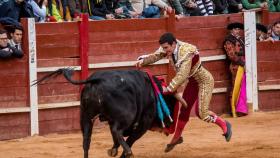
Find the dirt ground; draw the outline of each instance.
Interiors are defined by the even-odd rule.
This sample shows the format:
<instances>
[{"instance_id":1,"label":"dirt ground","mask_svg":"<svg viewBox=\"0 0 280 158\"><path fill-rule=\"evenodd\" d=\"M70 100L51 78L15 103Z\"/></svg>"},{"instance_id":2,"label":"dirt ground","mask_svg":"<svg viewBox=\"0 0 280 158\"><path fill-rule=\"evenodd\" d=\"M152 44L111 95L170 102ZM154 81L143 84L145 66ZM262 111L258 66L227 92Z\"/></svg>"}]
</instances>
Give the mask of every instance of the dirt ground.
<instances>
[{"instance_id":1,"label":"dirt ground","mask_svg":"<svg viewBox=\"0 0 280 158\"><path fill-rule=\"evenodd\" d=\"M192 118L184 131L184 143L179 145L169 153L164 153L163 150L171 138L171 136L167 137L159 133L153 132L146 133L132 148L135 158L280 158L280 111L276 112L270 112L266 113L262 112L258 112L245 117L235 118L225 118L232 123L233 129L233 134L231 142L226 142L223 137L219 128L212 124L208 124L201 121L196 118ZM81 133L76 133L72 134L53 134L45 136L38 136L6 141L0 141L0 158L81 158L83 153L81 144L82 142ZM111 148L112 142L108 127L98 129L95 129L93 136L90 152L90 157L95 158L103 158L107 157L107 149Z\"/></svg>"}]
</instances>

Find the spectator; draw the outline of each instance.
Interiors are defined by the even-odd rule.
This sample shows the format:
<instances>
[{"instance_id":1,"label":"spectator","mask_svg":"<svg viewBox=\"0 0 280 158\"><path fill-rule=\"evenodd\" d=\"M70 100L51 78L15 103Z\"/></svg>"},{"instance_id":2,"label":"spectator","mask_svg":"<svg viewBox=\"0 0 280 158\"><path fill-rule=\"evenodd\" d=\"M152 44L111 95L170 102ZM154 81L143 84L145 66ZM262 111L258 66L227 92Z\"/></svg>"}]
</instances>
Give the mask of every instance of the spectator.
<instances>
[{"instance_id":1,"label":"spectator","mask_svg":"<svg viewBox=\"0 0 280 158\"><path fill-rule=\"evenodd\" d=\"M229 12L228 9L229 4L228 4L227 0L213 0L213 2L215 6L214 14L227 14Z\"/></svg>"},{"instance_id":2,"label":"spectator","mask_svg":"<svg viewBox=\"0 0 280 158\"><path fill-rule=\"evenodd\" d=\"M28 0L28 2L32 7L33 12L37 22L45 22L46 20L47 10L46 5L47 7L47 0Z\"/></svg>"},{"instance_id":3,"label":"spectator","mask_svg":"<svg viewBox=\"0 0 280 158\"><path fill-rule=\"evenodd\" d=\"M7 32L4 30L0 30L0 59L5 59L13 57L18 58L22 58L23 56L23 55L22 51L16 49L10 46L10 44L8 42Z\"/></svg>"},{"instance_id":4,"label":"spectator","mask_svg":"<svg viewBox=\"0 0 280 158\"><path fill-rule=\"evenodd\" d=\"M78 0L80 5L81 11L83 13L89 13L89 9L90 11L89 7L89 3L88 2L90 1L86 0Z\"/></svg>"},{"instance_id":5,"label":"spectator","mask_svg":"<svg viewBox=\"0 0 280 158\"><path fill-rule=\"evenodd\" d=\"M48 0L47 5L48 3L47 14L48 12L48 17L47 21L54 22L62 22L64 21L62 16L60 14L60 7L61 3L60 0Z\"/></svg>"},{"instance_id":6,"label":"spectator","mask_svg":"<svg viewBox=\"0 0 280 158\"><path fill-rule=\"evenodd\" d=\"M195 0L195 3L196 1L197 6L200 10L201 15L206 16L215 14L214 13L214 9L212 0Z\"/></svg>"},{"instance_id":7,"label":"spectator","mask_svg":"<svg viewBox=\"0 0 280 158\"><path fill-rule=\"evenodd\" d=\"M241 87L242 87L241 80L242 82L244 77L245 79L245 74L241 72L243 71L244 73L245 59L245 48L244 41L241 34L241 30L245 29L244 28L244 25L240 23L232 23L227 26L227 29L231 32L226 37L223 43L223 47L227 55L227 56L231 63L229 68L231 73L232 80L231 81L232 84L230 88L229 87L230 93L230 101L232 109L232 113L235 118L237 114L238 114L242 115L247 114L246 97L236 94L244 94L240 92L244 92L244 88L243 91ZM238 103L244 103L242 104L236 104ZM246 88L245 90L245 94L246 94ZM243 84L246 84L246 80L245 83Z\"/></svg>"},{"instance_id":8,"label":"spectator","mask_svg":"<svg viewBox=\"0 0 280 158\"><path fill-rule=\"evenodd\" d=\"M67 2L69 9L70 15L72 19L72 20L76 21L79 20L80 16L81 12L82 14L81 6L80 2L77 0L67 0Z\"/></svg>"},{"instance_id":9,"label":"spectator","mask_svg":"<svg viewBox=\"0 0 280 158\"><path fill-rule=\"evenodd\" d=\"M133 8L135 8L135 11L141 14L143 18L159 18L160 16L160 9L163 9L165 11L170 11L171 13L172 8L167 5L166 3L161 0L132 0L131 3Z\"/></svg>"},{"instance_id":10,"label":"spectator","mask_svg":"<svg viewBox=\"0 0 280 158\"><path fill-rule=\"evenodd\" d=\"M270 37L275 41L279 41L280 39L280 21L276 21L272 26L272 27L270 31Z\"/></svg>"},{"instance_id":11,"label":"spectator","mask_svg":"<svg viewBox=\"0 0 280 158\"><path fill-rule=\"evenodd\" d=\"M18 50L22 51L21 45L22 41L23 28L20 26L14 26L12 30L12 32L10 32L11 39L9 41L10 46L16 48Z\"/></svg>"},{"instance_id":12,"label":"spectator","mask_svg":"<svg viewBox=\"0 0 280 158\"><path fill-rule=\"evenodd\" d=\"M1 1L0 6L0 18L7 17L9 17L17 21L20 21L20 18L23 17L34 17L33 10L32 12L32 7L27 3L23 0L8 0L4 1Z\"/></svg>"},{"instance_id":13,"label":"spectator","mask_svg":"<svg viewBox=\"0 0 280 158\"><path fill-rule=\"evenodd\" d=\"M268 0L268 7L270 12L280 12L280 0Z\"/></svg>"},{"instance_id":14,"label":"spectator","mask_svg":"<svg viewBox=\"0 0 280 158\"><path fill-rule=\"evenodd\" d=\"M133 8L129 0L105 0L107 9L108 9L110 13L113 13L115 18L118 19L137 18L138 18L140 14L141 13L137 13Z\"/></svg>"},{"instance_id":15,"label":"spectator","mask_svg":"<svg viewBox=\"0 0 280 158\"><path fill-rule=\"evenodd\" d=\"M267 4L266 0L242 0L243 7L246 9L253 9L257 8L268 9L268 2Z\"/></svg>"},{"instance_id":16,"label":"spectator","mask_svg":"<svg viewBox=\"0 0 280 158\"><path fill-rule=\"evenodd\" d=\"M256 26L256 37L257 41L266 41L267 37L268 38L267 34L268 30L267 30L266 26L263 25L259 23L257 23Z\"/></svg>"},{"instance_id":17,"label":"spectator","mask_svg":"<svg viewBox=\"0 0 280 158\"><path fill-rule=\"evenodd\" d=\"M175 14L177 15L184 16L184 10L182 5L180 1L181 0L163 0L163 2L164 2L170 6L171 8L175 9Z\"/></svg>"},{"instance_id":18,"label":"spectator","mask_svg":"<svg viewBox=\"0 0 280 158\"><path fill-rule=\"evenodd\" d=\"M228 6L228 12L231 13L237 13L244 10L243 7L242 2L241 1L243 0L227 0Z\"/></svg>"},{"instance_id":19,"label":"spectator","mask_svg":"<svg viewBox=\"0 0 280 158\"><path fill-rule=\"evenodd\" d=\"M132 6L132 5L129 0L118 0L117 5L117 9L114 10L115 14L120 15L124 15L125 18L138 18L140 15L140 13L136 12L136 11Z\"/></svg>"},{"instance_id":20,"label":"spectator","mask_svg":"<svg viewBox=\"0 0 280 158\"><path fill-rule=\"evenodd\" d=\"M2 24L4 26L20 26L21 24L16 20L10 17L2 17L4 18L0 18L0 24Z\"/></svg>"},{"instance_id":21,"label":"spectator","mask_svg":"<svg viewBox=\"0 0 280 158\"><path fill-rule=\"evenodd\" d=\"M90 3L89 4L90 12L89 10L90 15L90 19L97 20L113 19L115 18L113 14L107 9L106 5L105 0L89 0Z\"/></svg>"},{"instance_id":22,"label":"spectator","mask_svg":"<svg viewBox=\"0 0 280 158\"><path fill-rule=\"evenodd\" d=\"M198 8L196 2L195 4L195 0L181 0L181 5L182 3L184 15L189 16L202 16L201 12L200 14L200 9Z\"/></svg>"}]
</instances>

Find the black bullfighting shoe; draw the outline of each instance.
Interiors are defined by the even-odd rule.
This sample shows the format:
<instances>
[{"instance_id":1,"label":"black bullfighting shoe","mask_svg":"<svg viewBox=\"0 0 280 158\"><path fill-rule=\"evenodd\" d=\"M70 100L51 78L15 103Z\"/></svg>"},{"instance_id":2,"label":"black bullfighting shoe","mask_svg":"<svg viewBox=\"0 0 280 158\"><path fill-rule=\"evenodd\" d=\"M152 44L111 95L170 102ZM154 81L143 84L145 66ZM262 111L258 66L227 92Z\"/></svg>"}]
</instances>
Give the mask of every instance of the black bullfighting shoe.
<instances>
[{"instance_id":1,"label":"black bullfighting shoe","mask_svg":"<svg viewBox=\"0 0 280 158\"><path fill-rule=\"evenodd\" d=\"M167 144L166 149L165 147L165 151L166 153L170 151L178 144L184 143L183 142L183 137L180 137L175 143Z\"/></svg>"},{"instance_id":2,"label":"black bullfighting shoe","mask_svg":"<svg viewBox=\"0 0 280 158\"><path fill-rule=\"evenodd\" d=\"M224 134L222 135L224 135L227 142L229 142L231 138L232 134L231 125L228 121L224 121L226 122L227 130L228 131Z\"/></svg>"}]
</instances>

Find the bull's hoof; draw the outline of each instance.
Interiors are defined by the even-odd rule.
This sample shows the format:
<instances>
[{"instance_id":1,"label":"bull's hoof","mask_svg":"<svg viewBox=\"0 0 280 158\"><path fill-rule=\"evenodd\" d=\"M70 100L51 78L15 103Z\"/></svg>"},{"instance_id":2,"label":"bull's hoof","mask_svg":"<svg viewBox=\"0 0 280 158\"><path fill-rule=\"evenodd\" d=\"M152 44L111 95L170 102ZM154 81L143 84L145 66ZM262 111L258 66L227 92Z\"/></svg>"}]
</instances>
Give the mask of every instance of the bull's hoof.
<instances>
[{"instance_id":1,"label":"bull's hoof","mask_svg":"<svg viewBox=\"0 0 280 158\"><path fill-rule=\"evenodd\" d=\"M132 152L128 152L130 153L124 153L119 157L122 158L134 158L134 156Z\"/></svg>"},{"instance_id":2,"label":"bull's hoof","mask_svg":"<svg viewBox=\"0 0 280 158\"><path fill-rule=\"evenodd\" d=\"M133 156L132 152L128 153L126 153L125 156L125 158L134 158L134 154Z\"/></svg>"},{"instance_id":3,"label":"bull's hoof","mask_svg":"<svg viewBox=\"0 0 280 158\"><path fill-rule=\"evenodd\" d=\"M165 151L166 153L171 151L177 144L179 144L183 143L183 137L180 137L176 142L171 144L167 144L166 149L165 147Z\"/></svg>"},{"instance_id":4,"label":"bull's hoof","mask_svg":"<svg viewBox=\"0 0 280 158\"><path fill-rule=\"evenodd\" d=\"M111 148L113 149L108 149L108 151L107 152L110 157L114 157L117 156L118 152L118 149L116 148Z\"/></svg>"}]
</instances>

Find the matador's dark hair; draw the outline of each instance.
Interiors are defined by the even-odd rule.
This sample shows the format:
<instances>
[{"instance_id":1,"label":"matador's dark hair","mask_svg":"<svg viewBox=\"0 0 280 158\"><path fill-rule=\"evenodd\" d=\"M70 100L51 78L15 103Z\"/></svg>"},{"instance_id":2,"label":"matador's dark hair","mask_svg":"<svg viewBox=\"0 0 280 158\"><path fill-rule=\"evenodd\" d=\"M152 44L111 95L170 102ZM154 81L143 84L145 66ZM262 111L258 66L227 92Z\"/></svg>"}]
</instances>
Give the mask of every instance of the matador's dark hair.
<instances>
[{"instance_id":1,"label":"matador's dark hair","mask_svg":"<svg viewBox=\"0 0 280 158\"><path fill-rule=\"evenodd\" d=\"M171 45L174 43L172 42L176 42L176 38L172 33L168 32L166 33L165 33L161 36L159 40L159 44L162 44L167 43Z\"/></svg>"}]
</instances>

